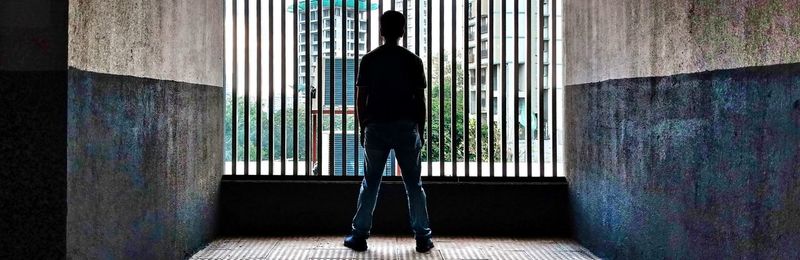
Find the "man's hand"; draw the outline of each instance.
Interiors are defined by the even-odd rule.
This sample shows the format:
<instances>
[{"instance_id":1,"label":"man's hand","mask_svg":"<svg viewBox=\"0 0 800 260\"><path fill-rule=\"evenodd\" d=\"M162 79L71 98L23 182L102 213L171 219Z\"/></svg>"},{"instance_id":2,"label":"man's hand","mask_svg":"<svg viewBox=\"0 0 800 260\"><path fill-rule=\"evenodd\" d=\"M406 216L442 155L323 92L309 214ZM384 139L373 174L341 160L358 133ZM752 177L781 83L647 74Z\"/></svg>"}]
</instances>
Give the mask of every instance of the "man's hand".
<instances>
[{"instance_id":1,"label":"man's hand","mask_svg":"<svg viewBox=\"0 0 800 260\"><path fill-rule=\"evenodd\" d=\"M364 127L360 127L360 133L359 138L360 136L359 141L362 147L362 148L366 148L364 146L365 138L365 134Z\"/></svg>"},{"instance_id":2,"label":"man's hand","mask_svg":"<svg viewBox=\"0 0 800 260\"><path fill-rule=\"evenodd\" d=\"M417 129L421 143L421 146L424 146L425 144L425 137L424 133L425 129L424 124L418 124L417 127Z\"/></svg>"}]
</instances>

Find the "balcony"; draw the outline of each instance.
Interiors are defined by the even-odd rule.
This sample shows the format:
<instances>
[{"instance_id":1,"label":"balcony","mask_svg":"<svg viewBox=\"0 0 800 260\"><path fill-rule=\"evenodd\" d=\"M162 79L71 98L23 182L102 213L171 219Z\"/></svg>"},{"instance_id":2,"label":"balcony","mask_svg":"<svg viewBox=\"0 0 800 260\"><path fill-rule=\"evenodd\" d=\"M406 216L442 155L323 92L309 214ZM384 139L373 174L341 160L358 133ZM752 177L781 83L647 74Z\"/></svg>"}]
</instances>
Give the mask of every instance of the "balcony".
<instances>
[{"instance_id":1,"label":"balcony","mask_svg":"<svg viewBox=\"0 0 800 260\"><path fill-rule=\"evenodd\" d=\"M3 16L0 34L0 98L5 114L0 116L3 210L1 259L187 259L195 255L197 259L360 259L538 259L546 257L624 259L800 259L798 156L800 152L800 59L785 53L796 53L798 38L790 33L800 20L793 12L763 12L798 9L791 1L753 1L744 9L739 2L713 1L699 5L667 5L609 0L600 9L592 3L549 1L550 33L569 32L567 39L530 34L528 39L553 39L548 55L523 47L530 74L523 83L504 75L503 49L513 53L519 41L499 37L489 46L473 46L477 56L489 47L496 52L476 88L487 90L464 93L471 86L461 70L469 70L459 19L459 1L442 1L455 15L415 15L408 25L428 25L419 45L428 84L425 96L430 125L421 157L436 250L428 254L413 253L402 177L409 177L388 160L375 218L371 250L356 254L338 244L350 226L364 164L353 113L353 84L363 52L378 47L376 14L389 6L365 1L319 1L294 4L287 1L199 0L133 4L116 1L0 1ZM360 8L373 27L356 36L355 50L336 53L346 39L346 25L330 24L340 30L323 44L321 27L294 22L298 13L334 9ZM757 17L758 37L726 37L743 29L740 17ZM666 27L626 14L673 14L680 19ZM518 1L483 1L499 19ZM496 35L516 35L514 26L494 26ZM637 51L609 46L654 46L660 49ZM296 44L313 33L320 43ZM677 40L689 30L701 39Z\"/></svg>"}]
</instances>

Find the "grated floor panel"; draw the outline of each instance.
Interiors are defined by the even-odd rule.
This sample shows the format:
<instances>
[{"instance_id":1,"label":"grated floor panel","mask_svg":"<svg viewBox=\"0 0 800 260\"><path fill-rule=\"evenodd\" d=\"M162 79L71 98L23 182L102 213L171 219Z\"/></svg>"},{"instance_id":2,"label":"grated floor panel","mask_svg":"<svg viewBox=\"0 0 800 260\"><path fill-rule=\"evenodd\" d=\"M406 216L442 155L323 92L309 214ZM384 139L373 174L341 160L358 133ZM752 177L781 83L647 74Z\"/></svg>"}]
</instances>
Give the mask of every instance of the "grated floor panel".
<instances>
[{"instance_id":1,"label":"grated floor panel","mask_svg":"<svg viewBox=\"0 0 800 260\"><path fill-rule=\"evenodd\" d=\"M301 259L325 260L376 259L398 260L403 259L435 259L439 260L462 259L466 260L489 259L511 260L522 259L599 259L589 251L572 240L562 239L542 239L463 237L434 237L435 248L429 253L417 253L414 249L414 241L412 237L374 236L368 240L369 250L365 252L355 252L342 245L343 237L327 236L314 236L310 237L275 237L253 238L225 238L216 240L192 257L192 259L274 259L278 260Z\"/></svg>"}]
</instances>

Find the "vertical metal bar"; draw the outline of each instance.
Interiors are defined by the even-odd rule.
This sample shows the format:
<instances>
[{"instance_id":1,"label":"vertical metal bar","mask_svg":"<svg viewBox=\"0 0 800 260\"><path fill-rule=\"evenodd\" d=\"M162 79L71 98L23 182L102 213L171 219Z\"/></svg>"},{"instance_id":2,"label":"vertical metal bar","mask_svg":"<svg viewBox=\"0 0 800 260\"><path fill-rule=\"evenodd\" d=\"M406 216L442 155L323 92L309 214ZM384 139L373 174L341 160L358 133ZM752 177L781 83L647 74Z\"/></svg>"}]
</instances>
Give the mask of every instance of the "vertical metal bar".
<instances>
[{"instance_id":1,"label":"vertical metal bar","mask_svg":"<svg viewBox=\"0 0 800 260\"><path fill-rule=\"evenodd\" d=\"M506 19L506 1L502 0L501 5L501 76L500 96L501 102L501 150L500 148L502 165L501 166L502 176L505 177L507 176L507 125L507 100L508 96L507 89L507 84L508 70L507 72L506 33L507 26Z\"/></svg>"},{"instance_id":2,"label":"vertical metal bar","mask_svg":"<svg viewBox=\"0 0 800 260\"><path fill-rule=\"evenodd\" d=\"M390 10L394 11L395 9L396 2L395 0L391 0L391 8Z\"/></svg>"},{"instance_id":3,"label":"vertical metal bar","mask_svg":"<svg viewBox=\"0 0 800 260\"><path fill-rule=\"evenodd\" d=\"M464 29L463 40L464 50L463 71L464 75L463 96L464 107L463 114L463 124L464 130L463 134L464 146L464 177L469 177L469 162L470 164L469 155L469 134L470 130L469 125L469 68L468 57L471 53L469 51L469 16L468 18L469 10L469 0L463 0L463 15Z\"/></svg>"},{"instance_id":4,"label":"vertical metal bar","mask_svg":"<svg viewBox=\"0 0 800 260\"><path fill-rule=\"evenodd\" d=\"M556 0L551 0L550 4L551 10L550 15L552 23L551 31L551 41L552 47L550 52L552 61L551 63L552 73L550 74L551 83L550 88L552 89L551 94L552 103L551 107L552 116L551 120L552 132L551 138L553 173L552 177L557 177L557 103L557 67L557 36L557 22L558 20Z\"/></svg>"},{"instance_id":5,"label":"vertical metal bar","mask_svg":"<svg viewBox=\"0 0 800 260\"><path fill-rule=\"evenodd\" d=\"M489 52L488 50L487 79L488 80L487 87L487 91L489 94L488 101L489 135L488 139L489 167L490 176L495 178L494 165L495 150L494 129L495 110L494 107L494 86L495 82L492 77L494 73L494 27L494 3L490 0L486 0L489 1L488 20L488 44Z\"/></svg>"},{"instance_id":6,"label":"vertical metal bar","mask_svg":"<svg viewBox=\"0 0 800 260\"><path fill-rule=\"evenodd\" d=\"M421 56L420 49L420 45L419 47L421 41L419 25L421 19L419 15L420 13L420 0L415 0L414 3L414 52L417 56ZM430 152L427 153L428 161L428 166L430 166L430 156ZM430 90L430 80L426 81L428 90ZM428 108L431 103L425 103ZM430 132L432 130L429 128L427 128L427 132ZM430 175L430 167L428 169L428 175ZM426 140L430 142L430 137ZM426 137L420 136L421 139ZM428 67L428 71L430 71L430 67ZM418 134L422 135L425 133L420 133ZM429 148L430 147L429 145L425 145ZM430 122L430 119L426 120ZM427 112L427 107L425 111ZM430 46L427 47L430 49ZM427 26L430 27L430 25Z\"/></svg>"},{"instance_id":7,"label":"vertical metal bar","mask_svg":"<svg viewBox=\"0 0 800 260\"><path fill-rule=\"evenodd\" d=\"M380 21L380 17L383 15L384 9L383 4L384 6L384 0L378 0L379 2L379 12L378 17ZM379 38L378 36L379 41L379 45L382 45L383 43L383 39L381 35L379 34ZM379 33L380 33L380 29L379 27Z\"/></svg>"},{"instance_id":8,"label":"vertical metal bar","mask_svg":"<svg viewBox=\"0 0 800 260\"><path fill-rule=\"evenodd\" d=\"M360 1L356 1L355 5L354 18L355 41L354 58L354 83L358 76L359 64L360 36ZM354 156L354 176L359 176L359 139L360 141L359 121L357 117L357 113L354 113L354 144L353 148ZM355 104L358 100L354 100L354 111L356 111ZM355 90L356 86L353 86L355 94Z\"/></svg>"},{"instance_id":9,"label":"vertical metal bar","mask_svg":"<svg viewBox=\"0 0 800 260\"><path fill-rule=\"evenodd\" d=\"M243 147L244 163L244 175L249 175L249 149L250 141L249 136L250 132L249 123L250 116L249 112L250 102L249 88L250 76L250 63L249 56L250 52L249 39L249 0L245 0L244 3L244 119L244 137Z\"/></svg>"},{"instance_id":10,"label":"vertical metal bar","mask_svg":"<svg viewBox=\"0 0 800 260\"><path fill-rule=\"evenodd\" d=\"M232 0L232 23L233 27L232 32L232 93L231 101L232 117L231 123L232 131L232 137L231 141L232 147L231 151L232 175L237 175L237 144L238 142L237 137L238 125L237 116L238 94L238 80L237 63L238 53L237 49L238 45L238 16L237 0Z\"/></svg>"},{"instance_id":11,"label":"vertical metal bar","mask_svg":"<svg viewBox=\"0 0 800 260\"><path fill-rule=\"evenodd\" d=\"M305 68L306 91L305 95L306 101L305 105L306 115L305 123L306 125L305 130L306 141L305 143L306 151L305 155L306 159L306 176L311 175L311 149L309 139L310 134L311 136L311 1L306 0L305 11L306 24L305 28L306 32L306 40L305 49L306 53Z\"/></svg>"},{"instance_id":12,"label":"vertical metal bar","mask_svg":"<svg viewBox=\"0 0 800 260\"><path fill-rule=\"evenodd\" d=\"M322 157L323 151L322 147L323 121L323 97L324 97L322 88L324 84L323 55L323 45L324 41L323 36L323 25L322 27L323 19L323 5L322 0L318 0L317 3L317 46L317 84L316 90L317 110L316 137L315 141L316 151L315 159L317 160L317 166L320 170L318 174L322 175L322 168L323 162Z\"/></svg>"},{"instance_id":13,"label":"vertical metal bar","mask_svg":"<svg viewBox=\"0 0 800 260\"><path fill-rule=\"evenodd\" d=\"M366 42L366 47L365 51L368 52L372 50L372 0L367 0L367 10L366 8L367 16L367 33L365 38ZM356 143L357 144L361 141L361 128L356 128ZM356 156L356 172L360 172L358 168L361 164ZM361 146L356 145L357 149L356 150L356 154L360 153ZM356 124L358 121L356 119ZM358 69L355 70L358 71ZM363 127L365 126L360 126Z\"/></svg>"},{"instance_id":14,"label":"vertical metal bar","mask_svg":"<svg viewBox=\"0 0 800 260\"><path fill-rule=\"evenodd\" d=\"M414 9L415 13L414 17L415 27L415 54L419 56L420 54L421 56L420 49L420 17L420 0L415 0L415 4ZM425 137L421 136L420 136L421 139ZM418 133L421 135L424 133ZM429 86L426 87L430 88ZM429 84L429 82L426 83Z\"/></svg>"},{"instance_id":15,"label":"vertical metal bar","mask_svg":"<svg viewBox=\"0 0 800 260\"><path fill-rule=\"evenodd\" d=\"M444 5L443 1L439 1L440 7L440 34L439 71L439 114L439 153L440 175L444 175L444 124L444 79L445 75L444 66L445 62L444 47Z\"/></svg>"},{"instance_id":16,"label":"vertical metal bar","mask_svg":"<svg viewBox=\"0 0 800 260\"><path fill-rule=\"evenodd\" d=\"M372 15L371 4L371 0L366 0L366 13L367 11L366 20L367 24L366 33L366 51L368 52L372 50L371 47L371 42L372 36L371 31L372 18L371 20ZM383 0L378 0L381 1Z\"/></svg>"},{"instance_id":17,"label":"vertical metal bar","mask_svg":"<svg viewBox=\"0 0 800 260\"><path fill-rule=\"evenodd\" d=\"M329 112L329 175L334 176L334 130L335 126L334 107L334 90L335 78L333 74L335 73L335 5L335 0L329 0L329 26L330 38L329 36L330 43L329 60L330 72L328 76L330 77L329 92L329 101L330 103L328 108Z\"/></svg>"},{"instance_id":18,"label":"vertical metal bar","mask_svg":"<svg viewBox=\"0 0 800 260\"><path fill-rule=\"evenodd\" d=\"M544 69L544 48L547 48L544 44L544 9L544 0L539 0L539 22L538 26L539 44L539 82L538 91L539 107L537 121L538 125L537 129L537 133L539 145L539 169L540 167L539 177L543 177L545 168L544 153L544 124L543 120L544 108Z\"/></svg>"},{"instance_id":19,"label":"vertical metal bar","mask_svg":"<svg viewBox=\"0 0 800 260\"><path fill-rule=\"evenodd\" d=\"M347 12L346 1L342 1L341 11L340 14L342 41L341 63L341 98L342 102L340 106L342 110L342 133L341 144L342 148L341 155L341 161L342 175L347 176L346 162L347 148L346 140L347 126L346 114L347 108L347 99L346 95L347 86L346 82L347 76L346 70L347 64L348 49L349 45L346 38L347 34L346 25L348 21L347 16Z\"/></svg>"},{"instance_id":20,"label":"vertical metal bar","mask_svg":"<svg viewBox=\"0 0 800 260\"><path fill-rule=\"evenodd\" d=\"M406 18L406 24L408 24L408 16L407 12L408 7L407 0L403 0L402 2L403 6L403 14ZM403 47L407 47L408 41L408 33L407 31L403 37ZM415 36L416 38L416 35Z\"/></svg>"},{"instance_id":21,"label":"vertical metal bar","mask_svg":"<svg viewBox=\"0 0 800 260\"><path fill-rule=\"evenodd\" d=\"M415 27L415 54L420 55L420 41L421 43L420 37L421 39L420 32L420 1L422 0L415 0L415 9L414 7L415 13L414 17Z\"/></svg>"},{"instance_id":22,"label":"vertical metal bar","mask_svg":"<svg viewBox=\"0 0 800 260\"><path fill-rule=\"evenodd\" d=\"M427 140L426 144L427 148L428 171L428 175L432 177L432 84L432 44L431 40L432 34L432 7L431 2L426 0L426 9L427 13L426 20L427 35L428 43L426 47L427 51L427 81L429 86L427 86Z\"/></svg>"},{"instance_id":23,"label":"vertical metal bar","mask_svg":"<svg viewBox=\"0 0 800 260\"><path fill-rule=\"evenodd\" d=\"M519 71L517 68L519 63L519 1L514 1L514 12L513 16L514 22L514 38L513 65L512 67L514 78L513 97L512 95L514 108L513 119L511 121L514 125L513 137L514 143L514 176L519 178L519 168L520 160L519 156L520 152L519 145L519 100L518 96L519 90L519 80L520 76Z\"/></svg>"},{"instance_id":24,"label":"vertical metal bar","mask_svg":"<svg viewBox=\"0 0 800 260\"><path fill-rule=\"evenodd\" d=\"M483 149L482 138L482 117L483 109L482 96L484 80L481 77L482 69L481 65L482 55L482 34L481 30L482 24L482 0L477 0L475 19L476 19L476 53L477 51L476 60L476 146L477 176L482 178L482 158L483 154L482 147Z\"/></svg>"},{"instance_id":25,"label":"vertical metal bar","mask_svg":"<svg viewBox=\"0 0 800 260\"><path fill-rule=\"evenodd\" d=\"M450 85L451 89L451 102L450 100L451 107L450 128L451 139L450 144L451 148L452 172L453 176L457 176L457 154L456 143L457 130L456 132L457 117L456 113L457 109L457 97L456 93L457 79L457 29L457 0L452 0L451 27L451 33L452 37L451 44L451 48L452 52L451 57L451 81Z\"/></svg>"},{"instance_id":26,"label":"vertical metal bar","mask_svg":"<svg viewBox=\"0 0 800 260\"><path fill-rule=\"evenodd\" d=\"M269 60L269 74L268 107L269 105L268 113L268 136L270 137L268 151L268 168L269 175L274 175L274 145L275 141L274 116L274 55L274 20L273 16L274 12L274 4L270 1L269 8L269 29L269 48L268 52Z\"/></svg>"},{"instance_id":27,"label":"vertical metal bar","mask_svg":"<svg viewBox=\"0 0 800 260\"><path fill-rule=\"evenodd\" d=\"M299 94L298 83L298 74L299 65L298 60L299 46L298 48L299 40L298 26L299 20L299 11L298 0L294 0L294 10L293 35L294 39L293 50L293 83L293 107L292 111L293 117L293 161L292 159L293 167L292 172L294 176L298 175L299 145L298 110L298 98Z\"/></svg>"},{"instance_id":28,"label":"vertical metal bar","mask_svg":"<svg viewBox=\"0 0 800 260\"><path fill-rule=\"evenodd\" d=\"M262 109L261 111L262 103L262 67L261 69L262 61L262 37L261 0L256 0L256 34L256 44L257 48L256 53L256 78L257 76L256 85L256 123L257 127L256 138L257 147L256 156L256 175L261 175L262 173L261 169L262 153Z\"/></svg>"},{"instance_id":29,"label":"vertical metal bar","mask_svg":"<svg viewBox=\"0 0 800 260\"><path fill-rule=\"evenodd\" d=\"M311 47L312 41L310 32L311 12L310 14L311 4L309 0L305 0L305 36L306 40L305 49L306 54L305 65L305 163L306 176L311 175L310 143L309 138L310 140L311 110L311 74L310 68L311 66ZM319 19L317 19L318 23Z\"/></svg>"},{"instance_id":30,"label":"vertical metal bar","mask_svg":"<svg viewBox=\"0 0 800 260\"><path fill-rule=\"evenodd\" d=\"M286 1L281 0L281 7L280 11L281 23L281 91L281 131L280 137L281 167L280 176L286 175L286 156L287 158L286 142L288 138L286 138L286 95L287 91L286 87L287 83L286 56L286 45L285 41L286 37Z\"/></svg>"},{"instance_id":31,"label":"vertical metal bar","mask_svg":"<svg viewBox=\"0 0 800 260\"><path fill-rule=\"evenodd\" d=\"M532 170L532 153L533 149L532 144L532 131L533 127L532 116L532 80L533 64L532 55L533 51L532 46L532 16L533 10L531 1L527 0L526 5L527 25L526 30L526 42L527 46L526 51L526 117L526 152L527 172L526 177L533 177Z\"/></svg>"}]
</instances>

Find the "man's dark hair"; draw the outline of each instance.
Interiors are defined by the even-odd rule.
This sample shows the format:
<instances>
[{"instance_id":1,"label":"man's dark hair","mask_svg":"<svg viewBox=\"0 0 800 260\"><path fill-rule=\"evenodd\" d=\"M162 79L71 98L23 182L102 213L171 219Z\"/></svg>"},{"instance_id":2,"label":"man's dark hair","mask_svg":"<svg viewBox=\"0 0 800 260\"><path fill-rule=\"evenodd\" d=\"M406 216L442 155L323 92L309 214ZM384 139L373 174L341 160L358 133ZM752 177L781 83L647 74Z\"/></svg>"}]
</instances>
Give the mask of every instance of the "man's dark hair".
<instances>
[{"instance_id":1,"label":"man's dark hair","mask_svg":"<svg viewBox=\"0 0 800 260\"><path fill-rule=\"evenodd\" d=\"M380 20L380 27L381 35L388 41L393 41L398 39L404 35L406 27L406 20L405 16L401 13L396 11L391 10L385 12L381 15Z\"/></svg>"}]
</instances>

